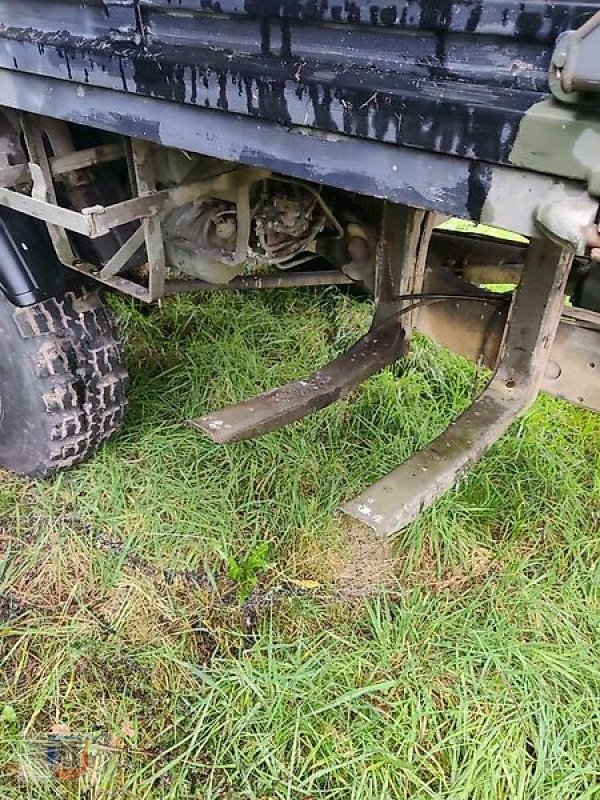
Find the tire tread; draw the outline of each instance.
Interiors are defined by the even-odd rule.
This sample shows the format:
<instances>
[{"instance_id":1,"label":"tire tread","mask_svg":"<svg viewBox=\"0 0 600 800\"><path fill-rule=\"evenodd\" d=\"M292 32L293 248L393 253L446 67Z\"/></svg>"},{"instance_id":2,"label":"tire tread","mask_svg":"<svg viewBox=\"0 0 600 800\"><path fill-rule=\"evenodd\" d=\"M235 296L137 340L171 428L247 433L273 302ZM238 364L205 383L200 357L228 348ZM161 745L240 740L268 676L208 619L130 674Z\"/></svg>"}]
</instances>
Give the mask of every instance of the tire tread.
<instances>
[{"instance_id":1,"label":"tire tread","mask_svg":"<svg viewBox=\"0 0 600 800\"><path fill-rule=\"evenodd\" d=\"M27 308L15 309L13 316L20 335L24 341L37 380L40 384L45 424L48 433L45 451L35 475L45 476L58 470L71 467L83 461L121 428L127 407L128 375L122 364L122 347L117 334L114 316L97 291L66 292L61 298L52 298Z\"/></svg>"}]
</instances>

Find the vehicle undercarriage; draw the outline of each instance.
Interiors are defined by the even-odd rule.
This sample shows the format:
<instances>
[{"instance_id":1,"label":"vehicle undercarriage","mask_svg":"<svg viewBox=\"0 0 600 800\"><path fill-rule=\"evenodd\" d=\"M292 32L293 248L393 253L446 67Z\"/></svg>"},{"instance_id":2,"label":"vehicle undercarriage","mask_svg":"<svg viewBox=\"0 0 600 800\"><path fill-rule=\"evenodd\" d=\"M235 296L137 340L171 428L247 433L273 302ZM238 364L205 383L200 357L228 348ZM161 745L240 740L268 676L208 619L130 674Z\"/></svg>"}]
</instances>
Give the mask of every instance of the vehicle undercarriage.
<instances>
[{"instance_id":1,"label":"vehicle undercarriage","mask_svg":"<svg viewBox=\"0 0 600 800\"><path fill-rule=\"evenodd\" d=\"M406 356L414 328L492 371L486 389L439 438L342 508L383 536L399 530L456 483L543 391L600 412L600 254L597 147L600 125L595 97L600 77L591 57L600 17L583 5L534 30L507 12L505 52L498 49L488 65L477 47L500 42L493 3L480 20L422 16L436 4L420 3L421 53L412 52L411 21L371 8L371 25L351 16L329 20L310 16L303 3L275 13L198 8L191 0L175 12L159 0L105 4L110 29L90 4L88 22L95 34L75 31L82 18L69 4L35 1L24 5L53 10L38 29L17 22L7 4L0 4L0 88L5 108L0 115L0 219L5 252L1 287L18 314L57 295L51 283L65 272L150 303L179 292L261 290L303 286L350 286L374 299L372 328L346 353L308 376L190 423L222 445L268 433L333 403L374 373ZM326 44L347 56L360 43L360 59L326 71ZM64 439L82 438L86 415L64 417ZM235 81L227 69L226 32L239 36ZM441 224L456 216L489 227L453 232ZM65 5L72 16L69 32L54 29L56 7ZM41 467L12 467L37 475L54 471L46 459ZM371 96L361 87L375 71L381 78ZM78 462L78 453L55 458L56 467ZM379 49L399 36L384 65ZM196 60L200 50L208 60L202 82ZM511 238L490 235L490 227L511 232ZM44 251L44 259L22 255L31 250ZM213 103L214 80L221 98ZM479 53L471 64L463 53ZM535 144L546 135L551 146Z\"/></svg>"}]
</instances>

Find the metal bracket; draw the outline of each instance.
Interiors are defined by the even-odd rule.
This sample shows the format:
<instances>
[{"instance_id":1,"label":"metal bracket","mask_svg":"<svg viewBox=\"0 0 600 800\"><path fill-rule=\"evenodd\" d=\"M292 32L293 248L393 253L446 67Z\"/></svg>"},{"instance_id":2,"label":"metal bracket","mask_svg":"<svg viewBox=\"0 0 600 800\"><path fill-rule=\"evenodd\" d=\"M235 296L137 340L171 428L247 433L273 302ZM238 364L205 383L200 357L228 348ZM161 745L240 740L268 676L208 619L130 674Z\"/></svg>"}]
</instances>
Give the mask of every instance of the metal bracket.
<instances>
[{"instance_id":1,"label":"metal bracket","mask_svg":"<svg viewBox=\"0 0 600 800\"><path fill-rule=\"evenodd\" d=\"M514 420L528 408L537 396L560 320L564 301L564 292L573 258L573 253L542 237L530 246L522 278L514 296L505 332L501 355L492 379L483 393L451 426L428 447L418 452L397 469L341 508L344 512L373 528L378 536L390 535L406 526L443 494L455 485L466 472L503 434Z\"/></svg>"},{"instance_id":2,"label":"metal bracket","mask_svg":"<svg viewBox=\"0 0 600 800\"><path fill-rule=\"evenodd\" d=\"M235 186L244 188L252 181L267 174L265 170L249 167L240 167L205 180L164 190L157 190L153 169L152 143L130 139L129 151L121 144L104 145L81 151L70 150L70 140L63 122L23 113L21 123L30 160L28 164L0 167L0 204L46 222L55 250L62 264L142 301L150 302L165 295L166 263L161 216L180 206L188 204L208 195L232 192L232 171L236 177ZM127 157L136 194L133 198L110 206L96 206L75 211L58 205L54 183L57 178L77 185L77 171ZM67 230L94 239L103 237L115 229L138 220L141 224L101 269L77 258L73 251ZM142 246L146 249L148 268L147 287L119 274ZM52 156L46 150L45 135L61 151ZM30 195L24 190L32 186Z\"/></svg>"},{"instance_id":3,"label":"metal bracket","mask_svg":"<svg viewBox=\"0 0 600 800\"><path fill-rule=\"evenodd\" d=\"M161 221L157 213L143 217L142 224L143 238L146 248L149 273L148 280L148 300L153 301L163 296L166 276L166 260ZM132 140L132 157L135 179L138 195L143 198L152 198L157 192L156 183L151 155L154 147L146 141ZM133 255L139 247L135 248L136 241L132 241L129 250ZM130 241L134 239L137 234L133 234Z\"/></svg>"},{"instance_id":4,"label":"metal bracket","mask_svg":"<svg viewBox=\"0 0 600 800\"><path fill-rule=\"evenodd\" d=\"M412 207L386 202L384 205L380 236L377 249L375 276L375 311L373 325L377 326L381 321L403 312L411 302L397 298L412 293L422 292L430 241L438 218L436 214ZM416 309L403 314L402 322L407 341L415 324L418 312Z\"/></svg>"},{"instance_id":5,"label":"metal bracket","mask_svg":"<svg viewBox=\"0 0 600 800\"><path fill-rule=\"evenodd\" d=\"M47 204L57 206L57 200L52 173L43 137L43 132L33 116L29 114L22 114L21 124L26 148L30 159L29 168L32 185L32 200L40 204ZM59 223L48 221L47 226L50 237L59 259L64 263L72 262L75 258L72 248L64 229Z\"/></svg>"},{"instance_id":6,"label":"metal bracket","mask_svg":"<svg viewBox=\"0 0 600 800\"><path fill-rule=\"evenodd\" d=\"M600 61L598 57L598 50L600 46L600 13L599 11L577 30L566 32L559 37L552 57L549 80L551 90L558 100L569 103L579 103L583 101L582 93L600 93Z\"/></svg>"},{"instance_id":7,"label":"metal bracket","mask_svg":"<svg viewBox=\"0 0 600 800\"><path fill-rule=\"evenodd\" d=\"M21 124L30 161L19 169L5 168L0 173L0 204L45 221L54 247L60 261L67 266L144 300L152 300L161 294L161 284L153 275L161 275L164 282L164 266L160 260L160 248L156 248L156 235L148 222L160 212L170 198L169 192L158 192L143 171L145 165L141 162L136 174L140 196L109 207L99 206L75 211L58 206L54 178L61 178L75 184L77 170L124 157L123 146L110 145L81 151L68 151L69 137L60 129L61 123L23 113ZM115 228L137 220L145 220L142 224L143 238L135 231L100 273L95 266L78 259L73 250L67 230L93 239L104 236ZM148 289L117 274L144 243L147 249L150 268L150 277ZM44 138L47 125L49 139L58 146L61 152L53 156L48 154ZM33 187L29 195L12 187L21 188L29 183ZM147 147L132 141L132 151Z\"/></svg>"}]
</instances>

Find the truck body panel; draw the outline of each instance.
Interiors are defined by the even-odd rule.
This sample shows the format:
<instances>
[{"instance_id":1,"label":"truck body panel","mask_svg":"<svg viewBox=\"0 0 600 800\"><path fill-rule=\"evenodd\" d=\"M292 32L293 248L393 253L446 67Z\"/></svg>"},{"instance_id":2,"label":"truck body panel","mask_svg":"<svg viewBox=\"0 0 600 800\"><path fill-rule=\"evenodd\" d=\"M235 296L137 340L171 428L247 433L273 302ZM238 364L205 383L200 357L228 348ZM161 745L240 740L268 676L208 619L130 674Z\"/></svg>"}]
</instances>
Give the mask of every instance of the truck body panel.
<instances>
[{"instance_id":1,"label":"truck body panel","mask_svg":"<svg viewBox=\"0 0 600 800\"><path fill-rule=\"evenodd\" d=\"M341 4L318 2L225 2L150 0L75 3L68 0L26 0L17 4L4 0L0 4L0 68L23 74L42 75L51 84L63 81L182 104L200 110L211 109L274 122L284 127L300 127L500 164L509 164L521 122L528 111L549 97L548 74L553 46L560 34L584 24L600 7L598 2L512 2L493 0L474 2L397 2L384 5L364 1Z\"/></svg>"}]
</instances>

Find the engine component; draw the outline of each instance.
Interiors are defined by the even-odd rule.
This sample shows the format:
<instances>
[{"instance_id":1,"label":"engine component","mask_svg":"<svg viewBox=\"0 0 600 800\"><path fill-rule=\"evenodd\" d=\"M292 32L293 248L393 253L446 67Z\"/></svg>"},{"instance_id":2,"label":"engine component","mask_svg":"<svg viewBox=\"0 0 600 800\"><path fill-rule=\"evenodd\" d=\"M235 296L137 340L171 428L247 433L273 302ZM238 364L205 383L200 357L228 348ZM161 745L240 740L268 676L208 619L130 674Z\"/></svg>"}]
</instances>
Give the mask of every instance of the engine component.
<instances>
[{"instance_id":1,"label":"engine component","mask_svg":"<svg viewBox=\"0 0 600 800\"><path fill-rule=\"evenodd\" d=\"M343 238L343 229L323 199L319 191L305 184L271 176L244 186L242 191L223 193L226 199L209 197L179 208L172 212L165 222L166 252L171 266L183 273L211 283L225 284L244 272L244 261L249 261L283 269L295 267L317 256L316 239L326 228L332 230L335 239ZM237 188L233 180L231 189Z\"/></svg>"},{"instance_id":2,"label":"engine component","mask_svg":"<svg viewBox=\"0 0 600 800\"><path fill-rule=\"evenodd\" d=\"M327 221L326 207L318 192L306 186L288 181L279 181L275 180L263 181L261 194L252 212L254 227L254 239L253 248L258 256L269 264L283 268L289 268L309 259L305 256L299 261L296 257L314 250L315 239L323 230ZM276 181L284 185L274 193L270 186Z\"/></svg>"},{"instance_id":3,"label":"engine component","mask_svg":"<svg viewBox=\"0 0 600 800\"><path fill-rule=\"evenodd\" d=\"M345 247L349 261L342 266L342 271L354 280L361 282L373 290L374 265L374 256L376 248L376 237L373 231L356 222L351 222L346 226Z\"/></svg>"},{"instance_id":4,"label":"engine component","mask_svg":"<svg viewBox=\"0 0 600 800\"><path fill-rule=\"evenodd\" d=\"M236 206L232 203L208 200L204 202L191 204L175 210L168 218L165 225L165 248L171 266L184 273L212 283L227 283L241 273L240 265L236 258L237 233L238 227Z\"/></svg>"}]
</instances>

